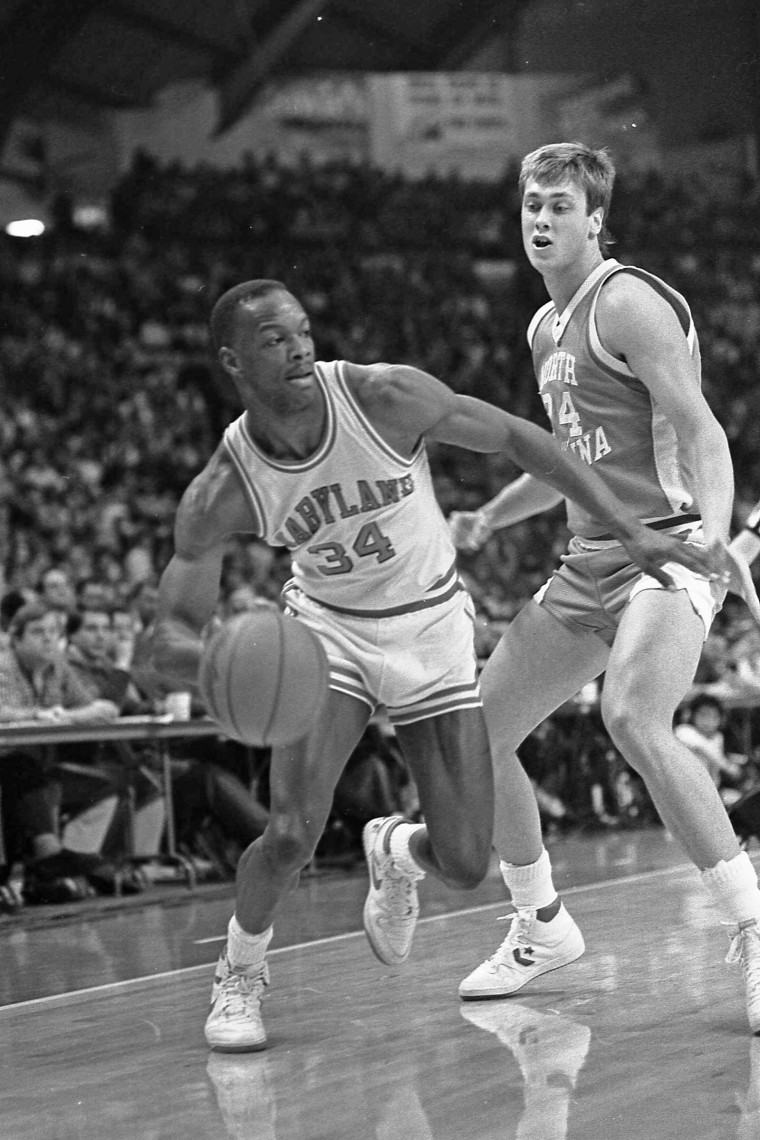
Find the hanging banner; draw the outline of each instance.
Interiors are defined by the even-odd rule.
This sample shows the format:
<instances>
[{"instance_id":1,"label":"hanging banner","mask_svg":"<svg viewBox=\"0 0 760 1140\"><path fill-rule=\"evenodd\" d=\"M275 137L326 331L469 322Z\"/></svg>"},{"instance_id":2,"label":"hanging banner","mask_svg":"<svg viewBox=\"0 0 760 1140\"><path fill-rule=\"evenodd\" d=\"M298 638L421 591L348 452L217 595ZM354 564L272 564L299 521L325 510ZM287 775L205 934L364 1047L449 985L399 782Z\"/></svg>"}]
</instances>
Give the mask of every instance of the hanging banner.
<instances>
[{"instance_id":1,"label":"hanging banner","mask_svg":"<svg viewBox=\"0 0 760 1140\"><path fill-rule=\"evenodd\" d=\"M467 71L452 73L426 72L368 76L373 162L385 169L395 169L414 179L432 172L443 175L455 172L467 178L490 180L501 178L507 165L544 142L553 141L556 130L555 99L579 85L583 78L576 75L506 75L499 73Z\"/></svg>"},{"instance_id":2,"label":"hanging banner","mask_svg":"<svg viewBox=\"0 0 760 1140\"><path fill-rule=\"evenodd\" d=\"M216 92L204 84L188 81L162 90L149 110L115 113L122 150L122 161L127 167L137 147L163 160L192 164L203 162L219 167L238 166L248 152L260 158L271 153L282 163L294 164L306 154L317 165L334 160L361 162L368 160L370 125L365 76L345 73L328 73L324 75L276 79L268 85L250 112L222 134L217 136L218 102Z\"/></svg>"},{"instance_id":3,"label":"hanging banner","mask_svg":"<svg viewBox=\"0 0 760 1140\"><path fill-rule=\"evenodd\" d=\"M545 143L574 138L612 147L616 158L657 155L656 131L644 112L632 81L624 76L602 86L583 74L522 74L464 71L452 73L429 72L368 74L338 72L278 78L267 85L252 110L224 134L216 135L218 112L216 92L204 85L190 82L162 91L149 111L119 112L116 118L124 165L138 146L166 161L207 162L220 167L239 165L247 152L260 158L271 153L282 163L295 164L305 155L317 165L333 161L365 162L412 179L455 173L465 179L497 180L527 152Z\"/></svg>"}]
</instances>

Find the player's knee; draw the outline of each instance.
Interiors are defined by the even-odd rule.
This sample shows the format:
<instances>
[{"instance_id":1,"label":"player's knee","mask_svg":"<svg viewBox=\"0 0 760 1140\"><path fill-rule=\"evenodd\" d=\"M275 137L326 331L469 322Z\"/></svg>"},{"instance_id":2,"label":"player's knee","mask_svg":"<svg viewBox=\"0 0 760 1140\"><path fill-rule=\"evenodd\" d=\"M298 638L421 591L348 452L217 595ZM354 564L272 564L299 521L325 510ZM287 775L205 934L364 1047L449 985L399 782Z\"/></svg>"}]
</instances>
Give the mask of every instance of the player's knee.
<instances>
[{"instance_id":1,"label":"player's knee","mask_svg":"<svg viewBox=\"0 0 760 1140\"><path fill-rule=\"evenodd\" d=\"M474 889L482 882L488 872L490 857L490 845L472 844L463 843L455 850L447 851L440 859L442 872L447 885L455 889Z\"/></svg>"},{"instance_id":2,"label":"player's knee","mask_svg":"<svg viewBox=\"0 0 760 1140\"><path fill-rule=\"evenodd\" d=\"M615 697L610 696L603 692L600 709L603 723L614 742L618 736L626 734L628 721L628 712L623 701Z\"/></svg>"},{"instance_id":3,"label":"player's knee","mask_svg":"<svg viewBox=\"0 0 760 1140\"><path fill-rule=\"evenodd\" d=\"M634 756L651 754L659 731L659 726L654 716L643 711L639 703L629 694L620 692L603 696L601 711L604 724L614 744L630 760L632 752Z\"/></svg>"},{"instance_id":4,"label":"player's knee","mask_svg":"<svg viewBox=\"0 0 760 1140\"><path fill-rule=\"evenodd\" d=\"M483 862L462 864L455 868L448 876L449 883L454 889L469 890L475 889L484 881L488 868L488 859Z\"/></svg>"},{"instance_id":5,"label":"player's knee","mask_svg":"<svg viewBox=\"0 0 760 1140\"><path fill-rule=\"evenodd\" d=\"M637 724L638 716L623 694L603 695L601 709L603 722L613 742L620 748L635 740L639 728Z\"/></svg>"},{"instance_id":6,"label":"player's knee","mask_svg":"<svg viewBox=\"0 0 760 1140\"><path fill-rule=\"evenodd\" d=\"M320 835L318 830L309 826L309 822L295 817L271 819L260 840L262 853L274 868L296 871L308 864L313 857Z\"/></svg>"}]
</instances>

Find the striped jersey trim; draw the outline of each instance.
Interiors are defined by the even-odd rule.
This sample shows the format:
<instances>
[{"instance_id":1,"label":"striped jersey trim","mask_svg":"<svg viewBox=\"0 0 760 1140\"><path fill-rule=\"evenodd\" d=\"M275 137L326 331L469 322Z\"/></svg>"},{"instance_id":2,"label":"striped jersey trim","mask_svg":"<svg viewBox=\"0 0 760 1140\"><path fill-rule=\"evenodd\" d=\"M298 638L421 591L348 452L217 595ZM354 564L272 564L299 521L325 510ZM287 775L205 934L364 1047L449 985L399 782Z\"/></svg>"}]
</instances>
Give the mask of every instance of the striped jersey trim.
<instances>
[{"instance_id":1,"label":"striped jersey trim","mask_svg":"<svg viewBox=\"0 0 760 1140\"><path fill-rule=\"evenodd\" d=\"M322 362L314 362L314 373L325 400L326 412L326 421L323 439L313 454L305 459L296 461L277 461L260 449L248 430L245 412L240 418L240 429L245 441L264 464L279 472L300 474L311 469L323 461L334 445L337 429L337 418L328 384L322 372Z\"/></svg>"},{"instance_id":2,"label":"striped jersey trim","mask_svg":"<svg viewBox=\"0 0 760 1140\"><path fill-rule=\"evenodd\" d=\"M551 330L551 334L555 344L559 345L567 325L580 304L589 293L615 272L619 265L614 259L601 261L596 267L584 280L561 313L556 314Z\"/></svg>"},{"instance_id":3,"label":"striped jersey trim","mask_svg":"<svg viewBox=\"0 0 760 1140\"><path fill-rule=\"evenodd\" d=\"M259 535L264 535L266 531L266 520L263 505L257 489L250 477L242 456L238 452L237 446L233 439L232 435L225 432L224 442L227 453L231 460L239 478L256 526L254 528Z\"/></svg>"},{"instance_id":4,"label":"striped jersey trim","mask_svg":"<svg viewBox=\"0 0 760 1140\"><path fill-rule=\"evenodd\" d=\"M394 450L380 434L369 419L359 404L349 386L345 373L345 360L337 363L336 374L339 384L349 406L365 431L370 437L376 446L395 462L411 468L423 447L423 440L421 436L410 457L404 456Z\"/></svg>"},{"instance_id":5,"label":"striped jersey trim","mask_svg":"<svg viewBox=\"0 0 760 1140\"><path fill-rule=\"evenodd\" d=\"M642 520L645 526L653 530L660 530L686 526L687 525L701 524L702 520L700 514L688 513L681 514L648 521ZM591 541L620 541L611 533L605 533L588 539Z\"/></svg>"},{"instance_id":6,"label":"striped jersey trim","mask_svg":"<svg viewBox=\"0 0 760 1140\"><path fill-rule=\"evenodd\" d=\"M612 267L604 279L605 283L616 272L626 272L650 285L656 293L671 305L679 321L692 357L696 347L696 331L688 304L682 296L660 279L637 267L618 264ZM625 362L615 357L605 349L601 342L596 323L596 311L601 289L599 287L592 301L589 318L588 329L589 346L592 357L597 364L618 378L632 379L635 375Z\"/></svg>"},{"instance_id":7,"label":"striped jersey trim","mask_svg":"<svg viewBox=\"0 0 760 1140\"><path fill-rule=\"evenodd\" d=\"M353 697L368 705L371 711L375 710L377 703L376 699L370 694L359 671L341 662L330 660L328 686L332 689Z\"/></svg>"},{"instance_id":8,"label":"striped jersey trim","mask_svg":"<svg viewBox=\"0 0 760 1140\"><path fill-rule=\"evenodd\" d=\"M431 595L436 591L441 589L458 577L458 571L455 563L453 563L446 572L431 585L426 591L427 594Z\"/></svg>"},{"instance_id":9,"label":"striped jersey trim","mask_svg":"<svg viewBox=\"0 0 760 1140\"><path fill-rule=\"evenodd\" d=\"M459 710L483 707L479 683L476 681L469 685L454 686L448 689L441 690L420 701L402 708L387 709L389 719L393 725L402 725Z\"/></svg>"},{"instance_id":10,"label":"striped jersey trim","mask_svg":"<svg viewBox=\"0 0 760 1140\"><path fill-rule=\"evenodd\" d=\"M532 318L528 327L527 334L528 344L532 351L533 346L533 342L539 326L545 317L549 315L554 310L554 306L553 302L549 301L539 308Z\"/></svg>"},{"instance_id":11,"label":"striped jersey trim","mask_svg":"<svg viewBox=\"0 0 760 1140\"><path fill-rule=\"evenodd\" d=\"M338 606L307 594L304 595L314 603L334 612L349 616L374 619L385 617L391 617L416 612L437 606L449 600L457 593L466 589L458 576L455 581L444 591L432 597L392 607L376 610L356 609ZM283 593L287 598L288 583L283 589Z\"/></svg>"}]
</instances>

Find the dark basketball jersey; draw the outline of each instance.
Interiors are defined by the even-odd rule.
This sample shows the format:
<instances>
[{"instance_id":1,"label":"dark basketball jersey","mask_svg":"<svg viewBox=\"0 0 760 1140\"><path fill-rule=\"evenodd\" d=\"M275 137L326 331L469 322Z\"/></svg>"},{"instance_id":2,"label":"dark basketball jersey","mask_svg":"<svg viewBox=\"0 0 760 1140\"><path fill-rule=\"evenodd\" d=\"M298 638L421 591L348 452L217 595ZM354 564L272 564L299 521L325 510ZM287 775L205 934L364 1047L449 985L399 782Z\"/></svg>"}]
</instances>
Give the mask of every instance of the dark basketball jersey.
<instances>
[{"instance_id":1,"label":"dark basketball jersey","mask_svg":"<svg viewBox=\"0 0 760 1140\"><path fill-rule=\"evenodd\" d=\"M699 512L693 496L692 477L672 426L647 388L625 364L605 350L597 332L595 312L601 287L614 273L627 272L646 282L671 305L678 318L693 360L692 382L696 393L701 384L699 347L689 307L682 296L658 278L643 270L609 259L596 268L583 283L560 316L550 301L535 314L527 332L539 390L555 436L564 449L592 467L614 493L645 522ZM568 524L573 533L590 538L602 535L609 526L575 503L567 501Z\"/></svg>"}]
</instances>

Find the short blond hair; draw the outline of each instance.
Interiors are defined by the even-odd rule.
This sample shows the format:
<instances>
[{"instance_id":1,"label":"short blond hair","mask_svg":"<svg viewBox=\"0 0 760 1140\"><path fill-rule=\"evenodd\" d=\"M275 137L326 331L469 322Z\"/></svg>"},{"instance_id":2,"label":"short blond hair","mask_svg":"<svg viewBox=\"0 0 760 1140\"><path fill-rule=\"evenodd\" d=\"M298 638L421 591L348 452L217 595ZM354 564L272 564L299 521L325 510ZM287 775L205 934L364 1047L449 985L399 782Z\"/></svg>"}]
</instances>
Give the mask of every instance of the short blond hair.
<instances>
[{"instance_id":1,"label":"short blond hair","mask_svg":"<svg viewBox=\"0 0 760 1140\"><path fill-rule=\"evenodd\" d=\"M604 222L599 237L600 246L604 249L612 240L606 225L616 173L614 164L606 148L595 149L578 142L546 144L526 155L522 162L519 177L520 196L524 195L526 185L530 180L549 185L555 185L568 180L575 182L585 192L588 214L602 207Z\"/></svg>"}]
</instances>

